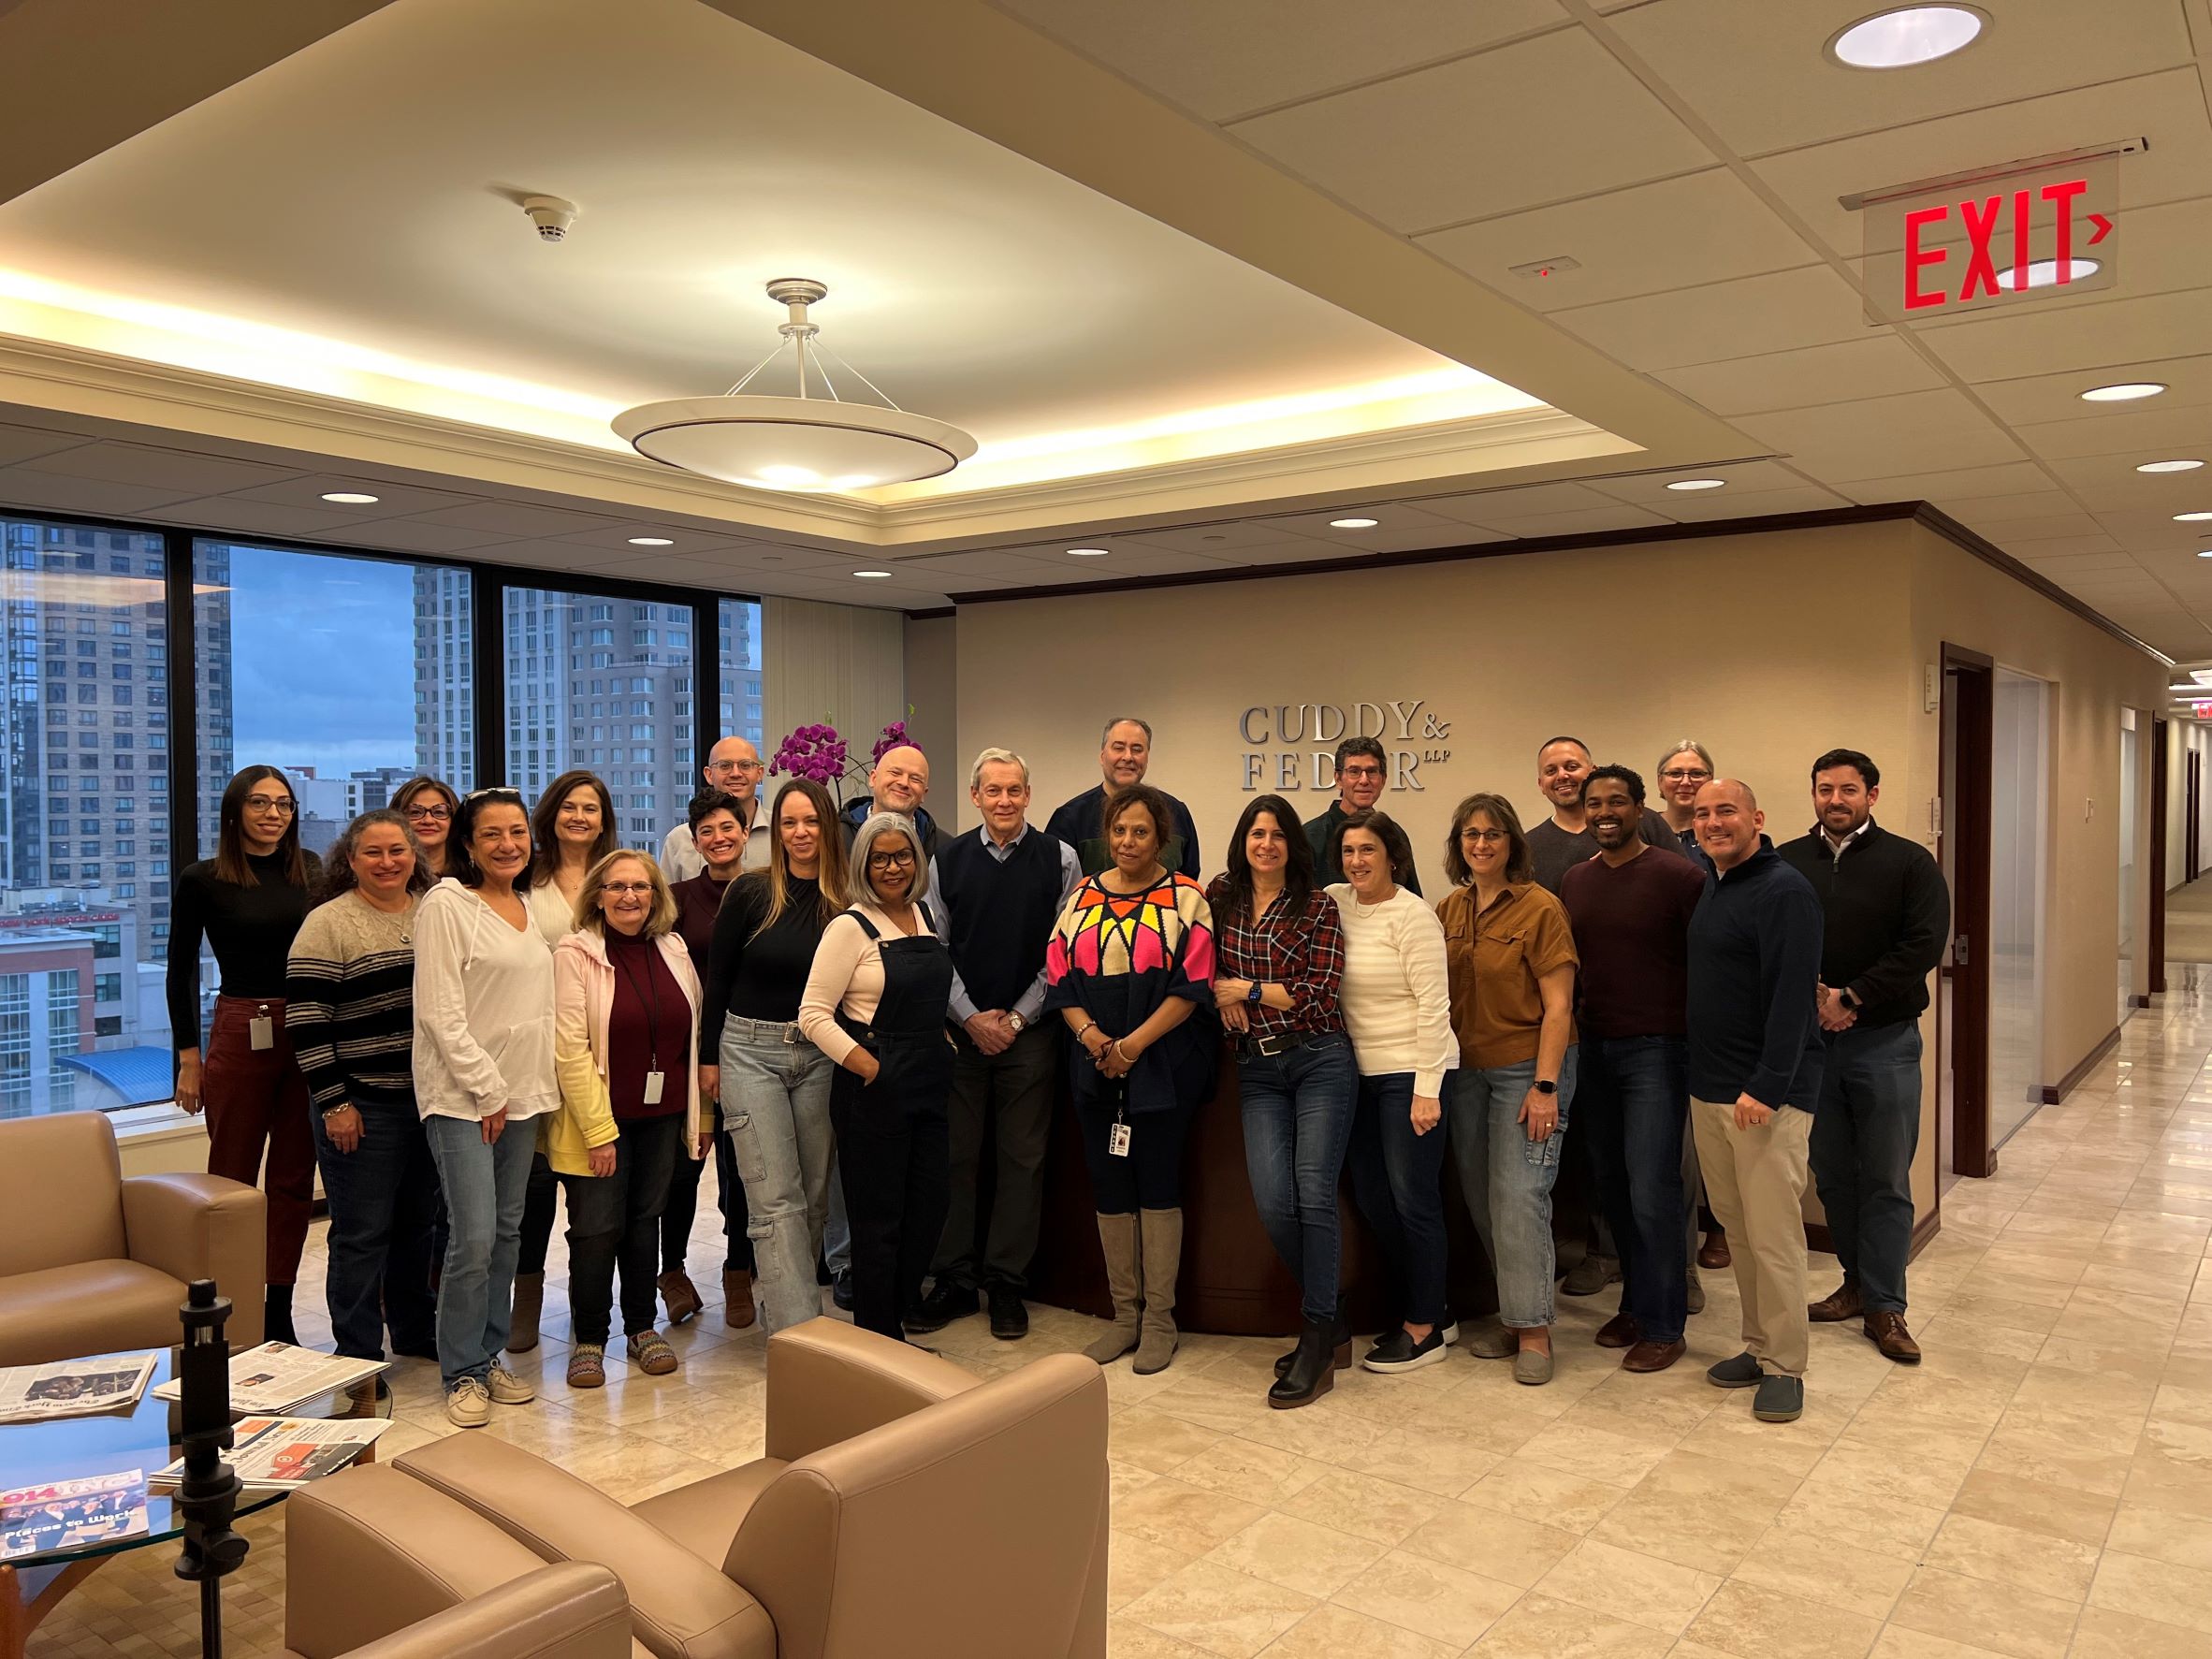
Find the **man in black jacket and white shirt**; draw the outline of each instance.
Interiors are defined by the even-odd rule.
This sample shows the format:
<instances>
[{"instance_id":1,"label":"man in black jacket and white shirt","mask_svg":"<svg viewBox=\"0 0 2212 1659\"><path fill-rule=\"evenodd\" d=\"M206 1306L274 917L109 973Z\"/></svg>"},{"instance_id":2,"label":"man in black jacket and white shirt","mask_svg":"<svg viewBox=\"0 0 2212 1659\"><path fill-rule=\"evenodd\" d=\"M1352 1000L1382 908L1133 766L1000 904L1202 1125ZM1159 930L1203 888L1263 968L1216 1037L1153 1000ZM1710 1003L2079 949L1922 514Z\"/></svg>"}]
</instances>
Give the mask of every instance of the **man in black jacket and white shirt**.
<instances>
[{"instance_id":1,"label":"man in black jacket and white shirt","mask_svg":"<svg viewBox=\"0 0 2212 1659\"><path fill-rule=\"evenodd\" d=\"M1949 917L1949 895L1937 861L1918 843L1886 833L1870 814L1879 793L1880 770L1865 753L1838 748L1813 761L1811 779L1818 823L1811 833L1778 849L1782 858L1810 881L1823 905L1825 925L1819 1010L1826 1055L1821 1101L1811 1143L1811 1167L1845 1280L1836 1291L1809 1309L1812 1321L1840 1322L1857 1317L1882 1354L1899 1363L1918 1363L1922 1353L1906 1327L1906 1268L1915 1215L1909 1180L1919 1131L1922 1098L1920 1017L1928 1005L1928 977L1940 963Z\"/></svg>"}]
</instances>

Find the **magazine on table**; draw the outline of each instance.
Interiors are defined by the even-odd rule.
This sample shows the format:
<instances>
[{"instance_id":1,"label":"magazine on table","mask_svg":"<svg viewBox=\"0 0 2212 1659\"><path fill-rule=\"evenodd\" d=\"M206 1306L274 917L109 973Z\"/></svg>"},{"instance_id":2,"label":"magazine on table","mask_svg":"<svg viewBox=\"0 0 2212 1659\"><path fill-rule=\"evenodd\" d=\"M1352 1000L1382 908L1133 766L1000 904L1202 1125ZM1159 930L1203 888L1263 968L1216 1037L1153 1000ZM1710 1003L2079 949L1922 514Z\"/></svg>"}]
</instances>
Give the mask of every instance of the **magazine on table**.
<instances>
[{"instance_id":1,"label":"magazine on table","mask_svg":"<svg viewBox=\"0 0 2212 1659\"><path fill-rule=\"evenodd\" d=\"M0 1369L0 1424L24 1423L127 1409L138 1404L155 1368L159 1357L152 1352Z\"/></svg>"},{"instance_id":2,"label":"magazine on table","mask_svg":"<svg viewBox=\"0 0 2212 1659\"><path fill-rule=\"evenodd\" d=\"M392 1426L389 1419L305 1419L249 1416L234 1426L235 1444L225 1459L244 1487L292 1491L334 1473L357 1460ZM153 1476L150 1486L157 1492L174 1492L184 1477L184 1460L181 1457Z\"/></svg>"},{"instance_id":3,"label":"magazine on table","mask_svg":"<svg viewBox=\"0 0 2212 1659\"><path fill-rule=\"evenodd\" d=\"M150 1531L147 1506L148 1483L143 1470L132 1470L38 1483L0 1492L0 1560L13 1559L143 1535Z\"/></svg>"},{"instance_id":4,"label":"magazine on table","mask_svg":"<svg viewBox=\"0 0 2212 1659\"><path fill-rule=\"evenodd\" d=\"M388 1369L386 1362L323 1354L279 1342L268 1342L232 1356L229 1362L230 1409L277 1418L313 1399ZM181 1381L171 1380L153 1389L155 1397L170 1401L181 1398Z\"/></svg>"}]
</instances>

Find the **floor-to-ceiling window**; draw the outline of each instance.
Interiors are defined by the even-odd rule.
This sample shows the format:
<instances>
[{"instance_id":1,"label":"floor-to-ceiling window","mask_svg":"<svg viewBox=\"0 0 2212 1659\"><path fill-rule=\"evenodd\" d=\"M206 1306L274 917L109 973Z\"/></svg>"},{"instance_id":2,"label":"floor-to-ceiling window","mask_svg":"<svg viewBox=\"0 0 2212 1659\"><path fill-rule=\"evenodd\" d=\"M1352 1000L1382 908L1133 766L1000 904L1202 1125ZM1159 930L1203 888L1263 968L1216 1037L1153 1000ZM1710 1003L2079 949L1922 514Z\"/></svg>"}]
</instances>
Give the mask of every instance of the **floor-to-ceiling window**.
<instances>
[{"instance_id":1,"label":"floor-to-ceiling window","mask_svg":"<svg viewBox=\"0 0 2212 1659\"><path fill-rule=\"evenodd\" d=\"M2042 1102L2042 973L2047 803L2047 691L2045 681L1998 668L1993 688L1989 1001L1989 1082L1991 1145L2001 1144Z\"/></svg>"},{"instance_id":2,"label":"floor-to-ceiling window","mask_svg":"<svg viewBox=\"0 0 2212 1659\"><path fill-rule=\"evenodd\" d=\"M742 735L761 749L764 760L770 758L763 726L762 605L758 601L725 598L719 602L720 652L720 691L717 735Z\"/></svg>"}]
</instances>

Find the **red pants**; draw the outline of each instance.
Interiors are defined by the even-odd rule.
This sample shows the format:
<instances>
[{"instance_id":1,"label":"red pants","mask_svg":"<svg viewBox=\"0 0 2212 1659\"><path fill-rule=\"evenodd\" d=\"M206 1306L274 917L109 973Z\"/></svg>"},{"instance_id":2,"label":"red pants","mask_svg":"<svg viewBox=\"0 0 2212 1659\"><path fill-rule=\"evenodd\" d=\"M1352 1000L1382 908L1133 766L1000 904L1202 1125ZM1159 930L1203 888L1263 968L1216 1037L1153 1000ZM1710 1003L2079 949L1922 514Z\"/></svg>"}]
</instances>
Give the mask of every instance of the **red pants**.
<instances>
[{"instance_id":1,"label":"red pants","mask_svg":"<svg viewBox=\"0 0 2212 1659\"><path fill-rule=\"evenodd\" d=\"M218 997L202 1077L202 1097L210 1141L208 1172L253 1186L261 1182L265 1146L268 1227L266 1277L269 1285L294 1285L311 1218L315 1164L309 1094L284 1025L284 1001ZM274 1045L261 1051L251 1046L251 1021L265 1009L274 1024Z\"/></svg>"}]
</instances>

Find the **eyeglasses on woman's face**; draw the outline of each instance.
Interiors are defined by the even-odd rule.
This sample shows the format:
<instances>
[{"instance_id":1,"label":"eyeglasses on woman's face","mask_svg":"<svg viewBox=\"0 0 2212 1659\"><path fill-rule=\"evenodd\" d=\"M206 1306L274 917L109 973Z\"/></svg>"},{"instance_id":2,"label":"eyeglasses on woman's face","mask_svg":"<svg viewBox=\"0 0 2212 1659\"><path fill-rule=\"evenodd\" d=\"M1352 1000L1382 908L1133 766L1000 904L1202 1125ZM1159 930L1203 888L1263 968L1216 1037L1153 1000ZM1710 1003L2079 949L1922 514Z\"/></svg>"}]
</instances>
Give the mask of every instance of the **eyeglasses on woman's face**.
<instances>
[{"instance_id":1,"label":"eyeglasses on woman's face","mask_svg":"<svg viewBox=\"0 0 2212 1659\"><path fill-rule=\"evenodd\" d=\"M650 896L654 890L651 881L622 882L610 880L603 883L602 892L606 895L618 897L629 895Z\"/></svg>"},{"instance_id":2,"label":"eyeglasses on woman's face","mask_svg":"<svg viewBox=\"0 0 2212 1659\"><path fill-rule=\"evenodd\" d=\"M1663 782L1671 783L1705 782L1710 780L1712 774L1709 769L1698 765L1671 766L1662 771L1659 775Z\"/></svg>"},{"instance_id":3,"label":"eyeglasses on woman's face","mask_svg":"<svg viewBox=\"0 0 2212 1659\"><path fill-rule=\"evenodd\" d=\"M405 815L410 821L417 822L449 822L453 815L451 808L442 804L429 806L412 805L403 809Z\"/></svg>"},{"instance_id":4,"label":"eyeglasses on woman's face","mask_svg":"<svg viewBox=\"0 0 2212 1659\"><path fill-rule=\"evenodd\" d=\"M869 869L910 868L917 862L912 849L901 849L894 851L870 851L867 862Z\"/></svg>"},{"instance_id":5,"label":"eyeglasses on woman's face","mask_svg":"<svg viewBox=\"0 0 2212 1659\"><path fill-rule=\"evenodd\" d=\"M246 811L264 815L272 813L288 818L296 811L296 803L288 796L279 797L257 793L246 797L244 804Z\"/></svg>"},{"instance_id":6,"label":"eyeglasses on woman's face","mask_svg":"<svg viewBox=\"0 0 2212 1659\"><path fill-rule=\"evenodd\" d=\"M1470 825L1462 828L1459 833L1461 841L1471 844L1492 845L1505 842L1509 839L1507 832L1494 827L1477 827Z\"/></svg>"}]
</instances>

